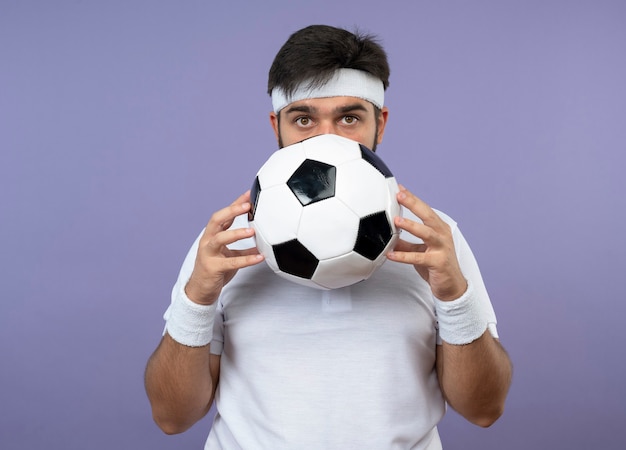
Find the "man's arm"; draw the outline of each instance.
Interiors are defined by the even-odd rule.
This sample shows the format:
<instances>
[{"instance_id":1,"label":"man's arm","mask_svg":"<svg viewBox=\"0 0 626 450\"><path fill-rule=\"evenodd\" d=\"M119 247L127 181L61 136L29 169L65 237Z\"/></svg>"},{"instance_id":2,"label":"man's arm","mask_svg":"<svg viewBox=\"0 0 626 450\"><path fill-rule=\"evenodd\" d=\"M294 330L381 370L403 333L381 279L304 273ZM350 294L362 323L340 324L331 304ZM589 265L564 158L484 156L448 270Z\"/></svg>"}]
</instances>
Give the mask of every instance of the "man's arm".
<instances>
[{"instance_id":1,"label":"man's arm","mask_svg":"<svg viewBox=\"0 0 626 450\"><path fill-rule=\"evenodd\" d=\"M145 373L145 387L152 407L153 417L158 426L167 434L182 433L207 414L212 404L219 375L220 357L209 353L210 345L199 347L190 347L180 344L173 339L166 333L148 362Z\"/></svg>"},{"instance_id":2,"label":"man's arm","mask_svg":"<svg viewBox=\"0 0 626 450\"><path fill-rule=\"evenodd\" d=\"M436 364L440 386L446 400L450 406L469 421L480 426L487 427L494 423L503 413L505 401L511 381L512 373L512 367L507 353L497 340L492 337L487 330L480 338L469 344L463 345L452 345L445 342L437 348L437 360Z\"/></svg>"},{"instance_id":3,"label":"man's arm","mask_svg":"<svg viewBox=\"0 0 626 450\"><path fill-rule=\"evenodd\" d=\"M223 288L236 274L237 270L263 261L256 248L244 250L230 250L228 245L253 236L255 232L249 228L238 228L230 229L235 217L248 212L251 206L248 191L229 206L213 214L199 241L192 272L186 285L177 296L173 294L173 301L170 307L166 333L148 362L145 374L145 386L152 408L154 420L164 432L170 434L183 432L203 417L211 407L218 382L220 362L220 357L209 353L216 302Z\"/></svg>"},{"instance_id":4,"label":"man's arm","mask_svg":"<svg viewBox=\"0 0 626 450\"><path fill-rule=\"evenodd\" d=\"M413 265L415 269L428 284L437 300L438 317L443 344L437 348L437 370L442 391L450 406L471 422L481 426L490 426L502 413L511 380L512 367L507 353L489 331L483 331L488 325L476 322L476 300L472 295L470 287L460 268L450 227L428 205L401 186L397 201L421 219L422 223L398 217L395 221L397 227L421 239L422 243L411 243L401 239L388 257L395 261ZM472 338L466 341L467 328L471 330ZM442 336L445 324L446 336ZM452 338L446 343L445 337Z\"/></svg>"}]
</instances>

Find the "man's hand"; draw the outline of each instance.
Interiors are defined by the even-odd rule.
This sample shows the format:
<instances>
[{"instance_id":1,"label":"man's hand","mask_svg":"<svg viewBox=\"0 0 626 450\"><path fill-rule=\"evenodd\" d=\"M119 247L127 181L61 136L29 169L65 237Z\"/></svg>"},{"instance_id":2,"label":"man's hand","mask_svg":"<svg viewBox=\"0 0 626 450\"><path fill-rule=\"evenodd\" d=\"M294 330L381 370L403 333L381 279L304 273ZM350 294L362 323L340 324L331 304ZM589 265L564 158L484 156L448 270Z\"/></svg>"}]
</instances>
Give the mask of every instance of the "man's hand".
<instances>
[{"instance_id":1,"label":"man's hand","mask_svg":"<svg viewBox=\"0 0 626 450\"><path fill-rule=\"evenodd\" d=\"M411 243L404 240L399 240L394 249L388 256L390 260L413 265L416 270L429 285L435 297L445 301L458 299L467 290L467 282L460 269L455 250L454 243L450 227L438 216L434 210L404 187L400 185L400 190L397 196L398 202L412 212L424 222L422 223L399 217L394 218L396 227L405 231L422 240L422 244Z\"/></svg>"},{"instance_id":2,"label":"man's hand","mask_svg":"<svg viewBox=\"0 0 626 450\"><path fill-rule=\"evenodd\" d=\"M254 235L254 230L250 228L229 229L237 216L246 213L250 210L250 191L242 195L229 206L218 211L211 217L200 240L197 254L193 271L185 291L189 299L200 304L211 304L216 301L222 289L234 276L238 269L257 264L264 260L256 248L244 250L230 250L227 245Z\"/></svg>"},{"instance_id":3,"label":"man's hand","mask_svg":"<svg viewBox=\"0 0 626 450\"><path fill-rule=\"evenodd\" d=\"M452 345L445 342L437 348L436 366L441 389L450 406L471 422L483 426L490 426L502 413L506 397L511 381L512 367L507 354L497 340L487 331L478 339L466 345ZM391 260L414 265L417 272L428 282L435 297L444 301L452 301L462 296L467 289L467 282L461 272L450 228L427 204L401 186L397 197L400 204L411 211L422 220L423 224L408 219L396 217L395 222L397 227L421 239L424 243L418 244L400 240L394 249L387 257Z\"/></svg>"}]
</instances>

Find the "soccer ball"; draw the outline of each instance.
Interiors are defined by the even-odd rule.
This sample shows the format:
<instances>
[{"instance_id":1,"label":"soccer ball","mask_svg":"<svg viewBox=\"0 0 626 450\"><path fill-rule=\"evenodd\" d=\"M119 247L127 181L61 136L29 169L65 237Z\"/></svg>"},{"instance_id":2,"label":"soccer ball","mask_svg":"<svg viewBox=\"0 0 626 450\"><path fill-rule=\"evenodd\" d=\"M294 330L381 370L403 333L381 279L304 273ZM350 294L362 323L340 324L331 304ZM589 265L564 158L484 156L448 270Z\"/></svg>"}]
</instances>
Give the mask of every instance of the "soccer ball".
<instances>
[{"instance_id":1,"label":"soccer ball","mask_svg":"<svg viewBox=\"0 0 626 450\"><path fill-rule=\"evenodd\" d=\"M328 134L314 137L275 151L259 170L251 190L250 226L255 229L257 248L273 271L280 276L300 284L321 289L332 289L347 286L369 278L386 260L386 254L396 243L399 233L392 220L402 212L396 198L398 185L390 170L376 154L361 144L340 136Z\"/></svg>"}]
</instances>

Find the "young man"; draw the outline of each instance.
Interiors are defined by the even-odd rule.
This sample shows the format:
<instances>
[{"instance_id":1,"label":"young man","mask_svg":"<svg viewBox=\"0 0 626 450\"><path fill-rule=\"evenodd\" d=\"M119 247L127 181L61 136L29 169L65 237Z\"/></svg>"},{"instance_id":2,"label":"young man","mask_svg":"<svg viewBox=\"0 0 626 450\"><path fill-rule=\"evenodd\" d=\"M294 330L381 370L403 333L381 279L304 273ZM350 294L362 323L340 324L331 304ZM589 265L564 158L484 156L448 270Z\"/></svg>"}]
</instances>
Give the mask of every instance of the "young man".
<instances>
[{"instance_id":1,"label":"young man","mask_svg":"<svg viewBox=\"0 0 626 450\"><path fill-rule=\"evenodd\" d=\"M446 402L471 422L487 427L501 415L511 378L511 363L497 339L495 315L474 257L454 221L442 213L436 212L403 187L397 197L406 214L395 220L403 235L387 262L369 280L341 289L323 292L286 281L271 272L254 246L253 233L244 220L250 207L248 192L229 205L215 213L185 259L166 314L166 332L146 368L146 389L152 405L155 422L167 433L183 432L205 415L215 399L217 412L205 449L441 449L436 425L444 415ZM389 74L385 51L371 38L328 26L311 26L294 33L279 51L270 71L268 87L272 100L271 124L281 147L321 134L334 133L374 148L382 141L389 113L383 102Z\"/></svg>"}]
</instances>

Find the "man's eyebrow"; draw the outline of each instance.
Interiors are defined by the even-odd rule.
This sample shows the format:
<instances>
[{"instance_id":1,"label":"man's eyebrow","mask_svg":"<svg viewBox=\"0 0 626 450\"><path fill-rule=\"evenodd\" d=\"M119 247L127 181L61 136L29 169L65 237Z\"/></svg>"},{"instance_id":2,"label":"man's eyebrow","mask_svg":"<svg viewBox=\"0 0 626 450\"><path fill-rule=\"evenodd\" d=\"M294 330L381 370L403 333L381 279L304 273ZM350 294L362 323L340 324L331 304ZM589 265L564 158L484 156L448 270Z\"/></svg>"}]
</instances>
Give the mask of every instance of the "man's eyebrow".
<instances>
[{"instance_id":1,"label":"man's eyebrow","mask_svg":"<svg viewBox=\"0 0 626 450\"><path fill-rule=\"evenodd\" d=\"M352 104L343 105L338 107L334 109L334 114L343 114L356 111L360 111L367 112L366 106L361 103L350 103ZM290 106L285 109L285 114L289 114L295 112L313 114L318 112L318 109L315 107L304 104L306 105L294 105Z\"/></svg>"},{"instance_id":2,"label":"man's eyebrow","mask_svg":"<svg viewBox=\"0 0 626 450\"><path fill-rule=\"evenodd\" d=\"M308 105L293 105L295 106L290 106L285 109L285 114L289 114L293 112L313 113L316 112L316 108L312 107Z\"/></svg>"},{"instance_id":3,"label":"man's eyebrow","mask_svg":"<svg viewBox=\"0 0 626 450\"><path fill-rule=\"evenodd\" d=\"M357 111L361 111L366 112L368 111L366 107L361 103L356 103L352 104L341 106L334 110L338 113L347 113Z\"/></svg>"}]
</instances>

